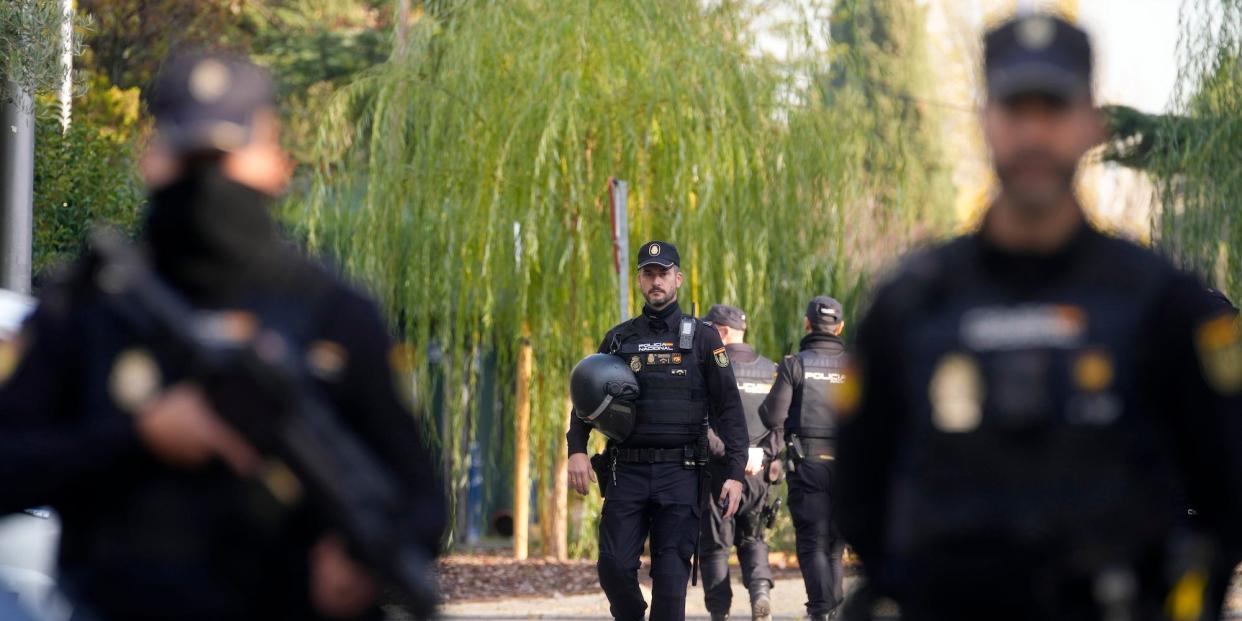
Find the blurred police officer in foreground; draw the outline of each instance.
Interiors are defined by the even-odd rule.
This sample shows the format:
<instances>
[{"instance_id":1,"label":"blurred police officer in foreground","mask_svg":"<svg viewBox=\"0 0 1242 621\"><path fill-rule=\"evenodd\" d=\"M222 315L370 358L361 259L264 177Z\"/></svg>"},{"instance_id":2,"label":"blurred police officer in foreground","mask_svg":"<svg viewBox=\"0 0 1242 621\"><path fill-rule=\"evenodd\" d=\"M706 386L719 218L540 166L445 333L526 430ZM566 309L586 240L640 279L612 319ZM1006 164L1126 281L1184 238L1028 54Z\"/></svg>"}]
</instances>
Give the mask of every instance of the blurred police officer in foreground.
<instances>
[{"instance_id":1,"label":"blurred police officer in foreground","mask_svg":"<svg viewBox=\"0 0 1242 621\"><path fill-rule=\"evenodd\" d=\"M1236 396L1242 385L1242 357L1234 318L1208 302L1200 284L1145 248L1102 234L1088 222L1073 190L1078 161L1105 136L1091 93L1092 57L1087 34L1058 18L1036 14L1013 19L988 32L984 39L987 100L981 119L1001 189L976 232L911 257L878 292L856 336L862 400L845 409L838 435L839 526L861 558L871 581L899 602L903 619L1115 619L1194 618L1213 604L1203 601L1204 578L1186 549L1236 555L1237 450L1229 438L1237 429ZM1186 496L1203 519L1198 546L1182 546Z\"/></svg>"},{"instance_id":2,"label":"blurred police officer in foreground","mask_svg":"<svg viewBox=\"0 0 1242 621\"><path fill-rule=\"evenodd\" d=\"M760 355L744 341L747 324L746 315L736 307L718 304L711 307L703 319L718 331L732 365L743 408L749 440L743 494L737 513L732 520L724 520L718 501L711 503L708 519L703 520L701 574L705 595L705 604L713 620L728 619L732 601L728 562L731 547L736 546L743 582L750 595L753 620L770 619L772 576L768 555L768 547L764 538L766 500L770 483L769 474L780 474L773 470L774 457L779 453L778 434L761 422L758 412L759 405L772 386L776 368L772 361ZM724 456L724 446L713 431L709 436L713 455ZM716 474L713 480L724 480L728 463L714 459ZM714 499L720 490L713 486Z\"/></svg>"},{"instance_id":3,"label":"blurred police officer in foreground","mask_svg":"<svg viewBox=\"0 0 1242 621\"><path fill-rule=\"evenodd\" d=\"M785 357L779 366L775 384L759 409L764 425L782 429L787 449L789 506L795 529L796 551L807 594L806 608L812 621L834 617L843 599L842 553L844 545L837 533L833 518L837 506L834 502L834 467L837 391L846 379L846 350L840 335L845 327L843 306L830 296L817 296L809 303L804 320L805 335L801 342L798 353Z\"/></svg>"},{"instance_id":4,"label":"blurred police officer in foreground","mask_svg":"<svg viewBox=\"0 0 1242 621\"><path fill-rule=\"evenodd\" d=\"M651 621L684 620L686 591L700 528L701 502L700 466L708 460L706 434L708 420L723 441L728 463L719 498L723 519L732 519L742 498L747 442L746 424L728 353L716 329L680 311L676 294L683 280L676 247L663 241L652 241L640 247L637 262L639 287L646 303L642 314L611 329L604 337L598 352L620 357L636 375L639 393L634 410L634 428L620 441L613 437L604 456L604 502L599 529L599 578L615 619L627 621L643 620L646 607L637 577L643 545L650 535L652 594ZM570 486L583 495L597 476L585 452L591 427L583 418L591 413L578 410L567 435Z\"/></svg>"},{"instance_id":5,"label":"blurred police officer in foreground","mask_svg":"<svg viewBox=\"0 0 1242 621\"><path fill-rule=\"evenodd\" d=\"M141 341L114 309L93 296L80 267L49 288L21 336L22 358L0 395L0 508L7 510L51 503L64 519L58 575L81 617L111 620L378 618L376 584L312 506L287 507L249 480L264 468L256 451L215 414L205 387L183 379L194 370L166 343ZM282 244L269 209L289 179L290 165L279 145L272 89L266 74L246 61L199 55L172 61L158 82L152 107L158 131L142 169L150 188L149 212L140 242L157 276L196 307L195 326L226 340L251 326L280 328L286 345L304 350L318 390L348 426L397 474L408 498L408 525L431 555L437 549L444 520L443 498L414 420L394 385L388 332L373 303ZM259 416L271 415L235 390L226 400Z\"/></svg>"}]
</instances>

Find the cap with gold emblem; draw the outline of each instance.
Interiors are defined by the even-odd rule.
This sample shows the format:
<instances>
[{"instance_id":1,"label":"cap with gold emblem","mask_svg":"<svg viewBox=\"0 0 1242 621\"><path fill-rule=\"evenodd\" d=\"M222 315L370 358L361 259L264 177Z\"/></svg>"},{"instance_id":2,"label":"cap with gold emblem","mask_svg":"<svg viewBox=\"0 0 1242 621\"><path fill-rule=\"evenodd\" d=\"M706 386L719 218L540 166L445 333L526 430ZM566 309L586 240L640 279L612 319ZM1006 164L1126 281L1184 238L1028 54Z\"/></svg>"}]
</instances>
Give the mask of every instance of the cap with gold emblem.
<instances>
[{"instance_id":1,"label":"cap with gold emblem","mask_svg":"<svg viewBox=\"0 0 1242 621\"><path fill-rule=\"evenodd\" d=\"M637 259L637 269L653 264L668 268L680 264L679 252L674 245L661 241L649 241L639 248Z\"/></svg>"},{"instance_id":2,"label":"cap with gold emblem","mask_svg":"<svg viewBox=\"0 0 1242 621\"><path fill-rule=\"evenodd\" d=\"M151 106L155 118L159 144L177 153L209 152L213 151L228 152L242 148L250 142L255 114L261 109L274 106L274 90L267 72L245 60L223 55L190 55L176 58L167 65L158 78Z\"/></svg>"},{"instance_id":3,"label":"cap with gold emblem","mask_svg":"<svg viewBox=\"0 0 1242 621\"><path fill-rule=\"evenodd\" d=\"M996 101L1008 100L1022 95L1037 94L1067 100L1085 95L1090 97L1092 74L1092 52L1088 34L1058 16L1035 13L1021 16L1008 21L987 32L984 38L984 66L989 98Z\"/></svg>"}]
</instances>

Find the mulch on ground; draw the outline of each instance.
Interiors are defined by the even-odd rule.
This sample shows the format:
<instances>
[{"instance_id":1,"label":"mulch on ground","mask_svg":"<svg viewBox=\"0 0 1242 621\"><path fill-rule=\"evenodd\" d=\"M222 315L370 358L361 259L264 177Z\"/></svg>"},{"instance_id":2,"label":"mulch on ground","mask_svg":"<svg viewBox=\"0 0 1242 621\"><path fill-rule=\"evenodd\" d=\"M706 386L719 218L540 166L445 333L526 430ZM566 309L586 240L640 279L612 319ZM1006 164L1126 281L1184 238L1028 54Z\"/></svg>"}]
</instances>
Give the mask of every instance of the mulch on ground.
<instances>
[{"instance_id":1,"label":"mulch on ground","mask_svg":"<svg viewBox=\"0 0 1242 621\"><path fill-rule=\"evenodd\" d=\"M552 597L599 592L599 584L594 560L559 561L543 559L515 560L511 557L495 555L452 555L439 561L440 584L446 602L487 600L520 597ZM772 567L775 578L799 576L796 563L789 563L783 557L773 558ZM650 584L648 559L644 557L639 573L640 579L646 584Z\"/></svg>"},{"instance_id":2,"label":"mulch on ground","mask_svg":"<svg viewBox=\"0 0 1242 621\"><path fill-rule=\"evenodd\" d=\"M446 602L521 597L552 597L598 591L595 563L589 560L562 561L535 559L520 561L500 556L455 556L442 559L439 563L440 585Z\"/></svg>"}]
</instances>

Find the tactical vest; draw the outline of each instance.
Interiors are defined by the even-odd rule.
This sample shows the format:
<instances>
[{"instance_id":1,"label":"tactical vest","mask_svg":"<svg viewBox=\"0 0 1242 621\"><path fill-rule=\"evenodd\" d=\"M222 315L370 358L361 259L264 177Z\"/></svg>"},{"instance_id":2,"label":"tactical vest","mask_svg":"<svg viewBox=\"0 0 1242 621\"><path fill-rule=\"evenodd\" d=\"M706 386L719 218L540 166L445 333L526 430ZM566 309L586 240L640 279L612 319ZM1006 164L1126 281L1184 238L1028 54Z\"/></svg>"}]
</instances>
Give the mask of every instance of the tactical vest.
<instances>
[{"instance_id":1,"label":"tactical vest","mask_svg":"<svg viewBox=\"0 0 1242 621\"><path fill-rule=\"evenodd\" d=\"M827 354L809 348L795 354L801 360L803 371L802 380L794 389L789 415L786 421L786 430L801 437L831 439L835 436L836 424L836 414L832 408L832 391L845 382L846 354Z\"/></svg>"},{"instance_id":2,"label":"tactical vest","mask_svg":"<svg viewBox=\"0 0 1242 621\"><path fill-rule=\"evenodd\" d=\"M732 365L744 412L751 447L757 446L769 433L759 416L759 407L772 388L776 372L775 363L762 356L758 356L753 361L743 362L733 359Z\"/></svg>"},{"instance_id":3,"label":"tactical vest","mask_svg":"<svg viewBox=\"0 0 1242 621\"><path fill-rule=\"evenodd\" d=\"M895 451L892 539L889 544L897 554L936 555L975 533L1033 550L1056 542L1085 563L1127 557L1138 542L1159 542L1173 515L1168 499L1176 496L1166 431L1146 405L1137 362L1160 354L1145 351L1150 314L1166 278L1152 259L1152 269L1136 269L1100 252L1045 288L1039 301L1012 295L984 276L978 259L942 267L940 273L908 287L910 298L901 307L894 364L899 373L895 387L908 398L907 429Z\"/></svg>"},{"instance_id":4,"label":"tactical vest","mask_svg":"<svg viewBox=\"0 0 1242 621\"><path fill-rule=\"evenodd\" d=\"M708 413L707 388L694 347L698 320L684 315L676 333L626 337L615 353L624 358L637 378L641 392L636 403L636 422L632 435L623 445L633 447L671 448L694 443L703 432L703 425Z\"/></svg>"}]
</instances>

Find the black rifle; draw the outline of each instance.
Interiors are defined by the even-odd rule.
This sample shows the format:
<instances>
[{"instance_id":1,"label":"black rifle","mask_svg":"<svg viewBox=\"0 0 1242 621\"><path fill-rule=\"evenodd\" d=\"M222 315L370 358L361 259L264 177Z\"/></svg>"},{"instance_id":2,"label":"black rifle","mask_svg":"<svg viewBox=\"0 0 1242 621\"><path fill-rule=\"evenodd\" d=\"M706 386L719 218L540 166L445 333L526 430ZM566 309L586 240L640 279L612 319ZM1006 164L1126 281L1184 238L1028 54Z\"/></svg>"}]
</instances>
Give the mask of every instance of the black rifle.
<instances>
[{"instance_id":1,"label":"black rifle","mask_svg":"<svg viewBox=\"0 0 1242 621\"><path fill-rule=\"evenodd\" d=\"M141 337L186 359L192 378L207 387L208 398L215 401L209 386L221 377L244 378L251 399L273 407L261 417L229 407L216 407L218 414L260 452L266 464L259 478L279 501L287 505L297 504L303 495L330 518L360 562L376 573L379 582L420 620L433 616L438 600L432 558L412 536L408 518L408 506L396 476L332 411L315 389L302 355L287 343L274 347L257 338L225 343L195 328L193 308L149 269L144 257L115 233L99 230L92 232L92 283Z\"/></svg>"}]
</instances>

